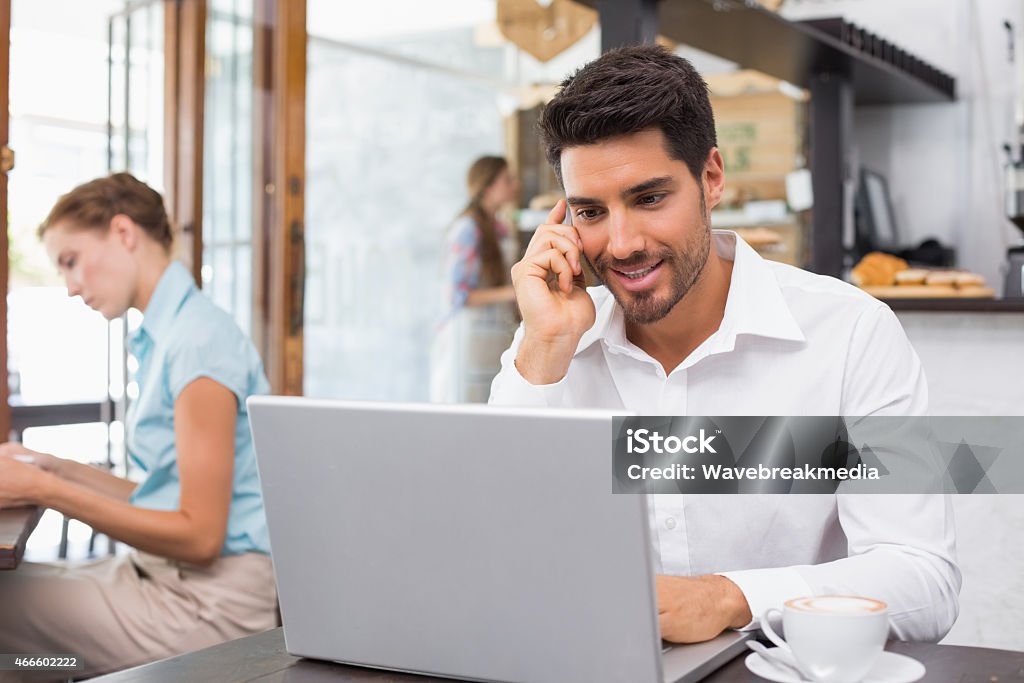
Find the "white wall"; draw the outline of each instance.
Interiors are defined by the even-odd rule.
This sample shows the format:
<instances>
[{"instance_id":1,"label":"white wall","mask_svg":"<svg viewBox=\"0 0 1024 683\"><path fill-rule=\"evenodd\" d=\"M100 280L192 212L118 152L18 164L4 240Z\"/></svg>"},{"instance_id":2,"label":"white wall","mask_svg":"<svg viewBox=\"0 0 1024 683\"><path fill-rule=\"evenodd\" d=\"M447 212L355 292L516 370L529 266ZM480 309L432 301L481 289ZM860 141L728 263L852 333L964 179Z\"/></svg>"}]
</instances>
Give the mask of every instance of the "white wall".
<instances>
[{"instance_id":1,"label":"white wall","mask_svg":"<svg viewBox=\"0 0 1024 683\"><path fill-rule=\"evenodd\" d=\"M1021 235L1003 215L1003 143L1015 140L1015 100L1024 76L1024 4L1017 0L788 0L782 11L791 20L822 16L841 16L870 30L956 77L958 99L955 103L859 108L855 116L856 156L860 163L885 174L889 179L894 208L906 243L915 244L930 236L957 247L961 266L980 273L1001 292L1003 277L1000 268L1008 245L1021 241ZM1008 61L1008 39L1003 20L1013 23L1016 35L1016 62Z\"/></svg>"},{"instance_id":2,"label":"white wall","mask_svg":"<svg viewBox=\"0 0 1024 683\"><path fill-rule=\"evenodd\" d=\"M931 415L1024 415L1024 314L899 313L899 317L924 366L929 385ZM962 612L944 643L1024 650L1024 529L1024 495L954 495L958 551L964 581L960 597Z\"/></svg>"}]
</instances>

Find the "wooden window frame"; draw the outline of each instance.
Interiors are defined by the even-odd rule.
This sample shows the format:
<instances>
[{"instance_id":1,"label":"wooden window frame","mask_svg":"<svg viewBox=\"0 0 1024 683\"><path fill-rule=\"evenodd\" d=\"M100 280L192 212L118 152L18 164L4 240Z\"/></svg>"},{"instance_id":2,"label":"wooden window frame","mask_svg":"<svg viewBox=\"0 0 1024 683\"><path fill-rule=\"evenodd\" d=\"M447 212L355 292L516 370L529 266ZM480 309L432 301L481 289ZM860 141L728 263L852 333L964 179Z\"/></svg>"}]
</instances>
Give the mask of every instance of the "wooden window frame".
<instances>
[{"instance_id":1,"label":"wooden window frame","mask_svg":"<svg viewBox=\"0 0 1024 683\"><path fill-rule=\"evenodd\" d=\"M8 176L9 164L5 163L0 169L0 224L3 228L0 232L0 282L3 288L0 298L0 332L0 367L2 371L3 381L0 385L0 435L3 441L7 441L12 429L9 389L7 336L8 322L7 296L9 284L8 198ZM0 149L9 155L9 96L11 0L0 0L0 84Z\"/></svg>"},{"instance_id":2,"label":"wooden window frame","mask_svg":"<svg viewBox=\"0 0 1024 683\"><path fill-rule=\"evenodd\" d=\"M304 224L306 69L306 0L254 0L253 85L255 89L253 132L253 191L252 335L275 393L301 396L303 389L303 317L305 266ZM198 285L202 287L203 243L203 162L207 0L165 0L165 194L173 226L178 226L179 259L189 267Z\"/></svg>"},{"instance_id":3,"label":"wooden window frame","mask_svg":"<svg viewBox=\"0 0 1024 683\"><path fill-rule=\"evenodd\" d=\"M165 0L164 59L164 110L165 197L172 224L178 232L176 236L178 257L192 272L197 284L201 287L202 249L203 152L203 123L205 80L207 0Z\"/></svg>"},{"instance_id":4,"label":"wooden window frame","mask_svg":"<svg viewBox=\"0 0 1024 683\"><path fill-rule=\"evenodd\" d=\"M253 333L274 394L301 395L303 391L305 248L304 226L306 71L306 1L255 0L254 83L257 104L254 108L254 193L253 296L254 300Z\"/></svg>"}]
</instances>

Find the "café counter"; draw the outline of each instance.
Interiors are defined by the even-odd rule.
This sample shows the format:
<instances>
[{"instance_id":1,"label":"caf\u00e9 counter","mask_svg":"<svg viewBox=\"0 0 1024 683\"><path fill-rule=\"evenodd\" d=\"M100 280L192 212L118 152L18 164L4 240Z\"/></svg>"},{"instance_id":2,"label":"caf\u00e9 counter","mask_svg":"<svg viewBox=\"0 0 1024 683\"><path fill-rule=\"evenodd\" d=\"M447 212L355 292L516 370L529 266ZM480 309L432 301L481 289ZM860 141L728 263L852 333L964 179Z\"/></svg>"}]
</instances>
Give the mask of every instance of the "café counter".
<instances>
[{"instance_id":1,"label":"caf\u00e9 counter","mask_svg":"<svg viewBox=\"0 0 1024 683\"><path fill-rule=\"evenodd\" d=\"M1024 298L1011 299L933 298L923 299L882 299L896 314L922 362L929 387L929 413L933 415L1024 415Z\"/></svg>"}]
</instances>

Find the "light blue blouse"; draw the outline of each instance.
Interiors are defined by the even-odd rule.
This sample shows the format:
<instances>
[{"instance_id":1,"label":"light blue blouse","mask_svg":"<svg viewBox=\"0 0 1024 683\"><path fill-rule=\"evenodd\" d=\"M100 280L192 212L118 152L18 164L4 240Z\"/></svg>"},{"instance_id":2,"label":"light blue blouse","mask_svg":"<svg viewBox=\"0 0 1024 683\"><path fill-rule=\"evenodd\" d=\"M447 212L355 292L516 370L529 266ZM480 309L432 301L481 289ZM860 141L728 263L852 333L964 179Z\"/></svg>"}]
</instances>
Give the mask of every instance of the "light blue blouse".
<instances>
[{"instance_id":1,"label":"light blue blouse","mask_svg":"<svg viewBox=\"0 0 1024 683\"><path fill-rule=\"evenodd\" d=\"M249 338L240 330L231 317L198 290L188 270L179 262L172 262L162 276L144 313L142 324L128 339L128 350L138 360L137 380L140 393L129 409L127 419L127 450L132 462L145 472L145 477L131 495L130 502L140 507L167 511L179 509L180 486L174 428L174 404L183 389L199 377L208 377L232 391L238 400L238 414L235 427L235 443L232 497L223 554L227 555L254 552L269 554L267 528L245 403L249 395L270 393L260 357Z\"/></svg>"}]
</instances>

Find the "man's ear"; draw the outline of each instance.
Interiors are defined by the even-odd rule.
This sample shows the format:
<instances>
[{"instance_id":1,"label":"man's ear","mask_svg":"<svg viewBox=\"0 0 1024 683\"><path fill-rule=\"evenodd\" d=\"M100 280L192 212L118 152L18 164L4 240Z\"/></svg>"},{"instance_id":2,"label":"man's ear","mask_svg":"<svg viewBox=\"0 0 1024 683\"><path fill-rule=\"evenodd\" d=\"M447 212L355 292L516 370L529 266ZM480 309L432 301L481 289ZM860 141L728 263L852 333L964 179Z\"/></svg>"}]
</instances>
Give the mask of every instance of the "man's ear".
<instances>
[{"instance_id":1,"label":"man's ear","mask_svg":"<svg viewBox=\"0 0 1024 683\"><path fill-rule=\"evenodd\" d=\"M703 181L708 211L720 203L724 189L725 181L724 162L718 148L714 147L710 152L704 166Z\"/></svg>"},{"instance_id":2,"label":"man's ear","mask_svg":"<svg viewBox=\"0 0 1024 683\"><path fill-rule=\"evenodd\" d=\"M132 219L123 214L117 214L111 219L110 226L110 232L113 237L129 251L133 250L138 246L140 228Z\"/></svg>"}]
</instances>

